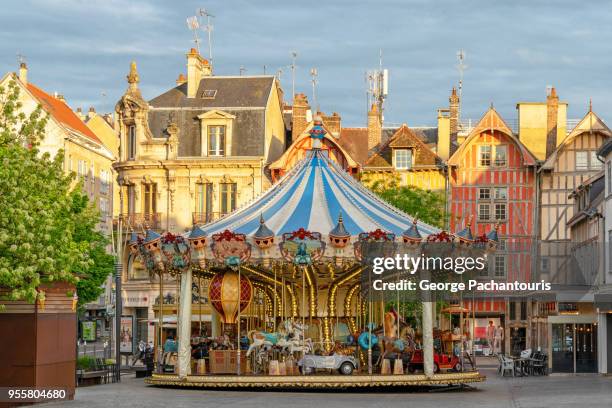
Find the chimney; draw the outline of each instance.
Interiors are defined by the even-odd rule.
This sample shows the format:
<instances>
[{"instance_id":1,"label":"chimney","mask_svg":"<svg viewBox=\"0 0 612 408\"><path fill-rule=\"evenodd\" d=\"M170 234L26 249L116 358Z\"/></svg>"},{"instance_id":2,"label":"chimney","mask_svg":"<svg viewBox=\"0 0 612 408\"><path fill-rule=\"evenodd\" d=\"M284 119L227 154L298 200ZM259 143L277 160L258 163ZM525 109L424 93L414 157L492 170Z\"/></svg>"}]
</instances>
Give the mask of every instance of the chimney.
<instances>
[{"instance_id":1,"label":"chimney","mask_svg":"<svg viewBox=\"0 0 612 408\"><path fill-rule=\"evenodd\" d=\"M187 58L187 98L195 98L200 82L203 77L212 75L212 70L208 61L200 55L195 48L191 48L189 52L186 54Z\"/></svg>"},{"instance_id":2,"label":"chimney","mask_svg":"<svg viewBox=\"0 0 612 408\"><path fill-rule=\"evenodd\" d=\"M382 135L382 128L381 117L377 104L373 104L368 114L367 122L368 144L368 151L370 151L381 143Z\"/></svg>"},{"instance_id":3,"label":"chimney","mask_svg":"<svg viewBox=\"0 0 612 408\"><path fill-rule=\"evenodd\" d=\"M181 85L186 82L187 82L187 79L184 74L181 73L176 80L176 86Z\"/></svg>"},{"instance_id":4,"label":"chimney","mask_svg":"<svg viewBox=\"0 0 612 408\"><path fill-rule=\"evenodd\" d=\"M337 112L333 112L331 116L326 115L322 115L322 119L324 124L327 128L333 137L339 138L341 129L341 117Z\"/></svg>"},{"instance_id":5,"label":"chimney","mask_svg":"<svg viewBox=\"0 0 612 408\"><path fill-rule=\"evenodd\" d=\"M65 98L63 94L57 94L56 92L55 98L64 103L66 103L66 102Z\"/></svg>"},{"instance_id":6,"label":"chimney","mask_svg":"<svg viewBox=\"0 0 612 408\"><path fill-rule=\"evenodd\" d=\"M450 151L450 142L451 138L450 123L450 113L449 109L438 109L438 136L436 152L439 157L444 161L448 160L451 154Z\"/></svg>"},{"instance_id":7,"label":"chimney","mask_svg":"<svg viewBox=\"0 0 612 408\"><path fill-rule=\"evenodd\" d=\"M20 64L18 76L19 80L25 85L27 85L28 81L28 80L27 76L28 72L27 66L25 62L21 62Z\"/></svg>"},{"instance_id":8,"label":"chimney","mask_svg":"<svg viewBox=\"0 0 612 408\"><path fill-rule=\"evenodd\" d=\"M292 142L294 142L304 131L308 125L307 113L310 108L307 97L302 93L300 93L295 95L293 102L292 111Z\"/></svg>"},{"instance_id":9,"label":"chimney","mask_svg":"<svg viewBox=\"0 0 612 408\"><path fill-rule=\"evenodd\" d=\"M78 119L84 120L84 116L82 112L82 108L78 107L76 111L76 115L80 118Z\"/></svg>"},{"instance_id":10,"label":"chimney","mask_svg":"<svg viewBox=\"0 0 612 408\"><path fill-rule=\"evenodd\" d=\"M557 125L558 121L559 99L557 95L555 87L551 87L547 95L547 114L546 137L546 159L550 156L555 149L557 145Z\"/></svg>"},{"instance_id":11,"label":"chimney","mask_svg":"<svg viewBox=\"0 0 612 408\"><path fill-rule=\"evenodd\" d=\"M453 86L449 100L449 117L450 135L449 156L453 154L457 146L457 138L459 126L459 99L456 88Z\"/></svg>"},{"instance_id":12,"label":"chimney","mask_svg":"<svg viewBox=\"0 0 612 408\"><path fill-rule=\"evenodd\" d=\"M92 105L89 109L88 113L87 115L88 119L92 119L96 114L96 112L93 106Z\"/></svg>"}]
</instances>

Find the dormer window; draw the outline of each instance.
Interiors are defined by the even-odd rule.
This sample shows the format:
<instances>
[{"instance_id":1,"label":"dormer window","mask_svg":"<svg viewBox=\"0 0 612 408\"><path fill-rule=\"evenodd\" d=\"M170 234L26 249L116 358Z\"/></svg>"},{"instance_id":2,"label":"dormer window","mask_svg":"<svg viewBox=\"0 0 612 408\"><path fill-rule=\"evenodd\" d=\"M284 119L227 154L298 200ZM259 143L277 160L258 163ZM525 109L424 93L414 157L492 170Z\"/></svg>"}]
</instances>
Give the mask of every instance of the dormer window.
<instances>
[{"instance_id":1,"label":"dormer window","mask_svg":"<svg viewBox=\"0 0 612 408\"><path fill-rule=\"evenodd\" d=\"M206 89L202 91L201 98L204 99L214 99L216 95L217 91L218 90L214 90Z\"/></svg>"},{"instance_id":2,"label":"dormer window","mask_svg":"<svg viewBox=\"0 0 612 408\"><path fill-rule=\"evenodd\" d=\"M394 165L396 169L402 170L406 170L412 167L412 149L394 149Z\"/></svg>"},{"instance_id":3,"label":"dormer window","mask_svg":"<svg viewBox=\"0 0 612 408\"><path fill-rule=\"evenodd\" d=\"M208 125L208 156L225 156L225 142L226 126L222 125Z\"/></svg>"}]
</instances>

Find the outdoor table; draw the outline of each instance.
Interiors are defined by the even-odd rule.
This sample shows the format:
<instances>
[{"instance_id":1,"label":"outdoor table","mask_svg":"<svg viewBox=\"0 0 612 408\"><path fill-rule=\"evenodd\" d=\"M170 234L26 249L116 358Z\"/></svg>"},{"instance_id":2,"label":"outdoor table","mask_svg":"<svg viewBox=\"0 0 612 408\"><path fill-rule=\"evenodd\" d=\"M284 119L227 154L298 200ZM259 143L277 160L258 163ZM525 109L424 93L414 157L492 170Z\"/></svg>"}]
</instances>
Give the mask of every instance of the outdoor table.
<instances>
[{"instance_id":1,"label":"outdoor table","mask_svg":"<svg viewBox=\"0 0 612 408\"><path fill-rule=\"evenodd\" d=\"M519 376L528 376L527 370L526 369L529 358L523 358L519 357L517 358L512 358L515 368L515 375L518 373Z\"/></svg>"}]
</instances>

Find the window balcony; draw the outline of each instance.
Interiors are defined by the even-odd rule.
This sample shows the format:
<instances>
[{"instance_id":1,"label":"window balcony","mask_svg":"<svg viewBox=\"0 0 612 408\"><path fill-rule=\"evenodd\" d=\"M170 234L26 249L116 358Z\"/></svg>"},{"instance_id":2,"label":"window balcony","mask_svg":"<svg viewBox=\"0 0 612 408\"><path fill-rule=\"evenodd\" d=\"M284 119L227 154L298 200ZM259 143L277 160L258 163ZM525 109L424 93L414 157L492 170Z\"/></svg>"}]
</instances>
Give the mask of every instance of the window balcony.
<instances>
[{"instance_id":1,"label":"window balcony","mask_svg":"<svg viewBox=\"0 0 612 408\"><path fill-rule=\"evenodd\" d=\"M209 223L218 219L228 214L227 213L219 212L192 212L192 219L193 223L198 225L205 224Z\"/></svg>"},{"instance_id":2,"label":"window balcony","mask_svg":"<svg viewBox=\"0 0 612 408\"><path fill-rule=\"evenodd\" d=\"M123 219L124 223L124 227L135 230L149 229L156 230L161 230L162 226L162 213L130 213L128 214L121 214L121 218Z\"/></svg>"}]
</instances>

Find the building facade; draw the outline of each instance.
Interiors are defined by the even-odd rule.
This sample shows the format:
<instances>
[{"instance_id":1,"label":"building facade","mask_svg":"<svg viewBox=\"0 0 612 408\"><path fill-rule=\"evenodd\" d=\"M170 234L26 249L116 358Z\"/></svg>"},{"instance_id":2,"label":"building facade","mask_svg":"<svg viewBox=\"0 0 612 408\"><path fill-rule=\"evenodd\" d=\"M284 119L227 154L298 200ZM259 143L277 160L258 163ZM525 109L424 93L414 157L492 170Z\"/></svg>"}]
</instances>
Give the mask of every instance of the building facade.
<instances>
[{"instance_id":1,"label":"building facade","mask_svg":"<svg viewBox=\"0 0 612 408\"><path fill-rule=\"evenodd\" d=\"M531 277L533 254L531 249L535 231L533 227L536 214L535 200L536 192L537 161L514 134L492 106L448 160L450 192L450 231L458 231L471 224L475 235L480 236L497 224L501 240L495 255L489 258L489 268L484 270L479 277L486 280L515 281L528 282ZM528 306L525 300L506 297L484 299L479 302L491 307L474 304L476 331L484 332L482 326L491 321L505 329L504 351L509 352L520 348L524 349L528 343Z\"/></svg>"},{"instance_id":2,"label":"building facade","mask_svg":"<svg viewBox=\"0 0 612 408\"><path fill-rule=\"evenodd\" d=\"M116 105L115 129L119 135L119 160L115 165L121 190L120 218L127 230L140 231L147 227L155 230L184 231L196 224L204 224L221 217L255 198L268 188L270 181L265 171L266 165L278 159L285 149L285 126L283 120L282 91L276 78L272 76L214 76L209 62L192 49L187 54L187 74L181 74L171 89L148 101L143 98L139 88L139 75L133 62L127 77L128 89ZM134 321L145 322L153 317L153 307L159 292L158 283L152 283L140 260L126 255L124 277L124 314L133 315ZM177 284L166 282L164 294L165 303L174 303ZM137 339L152 339L150 325L143 324L135 327Z\"/></svg>"}]
</instances>

